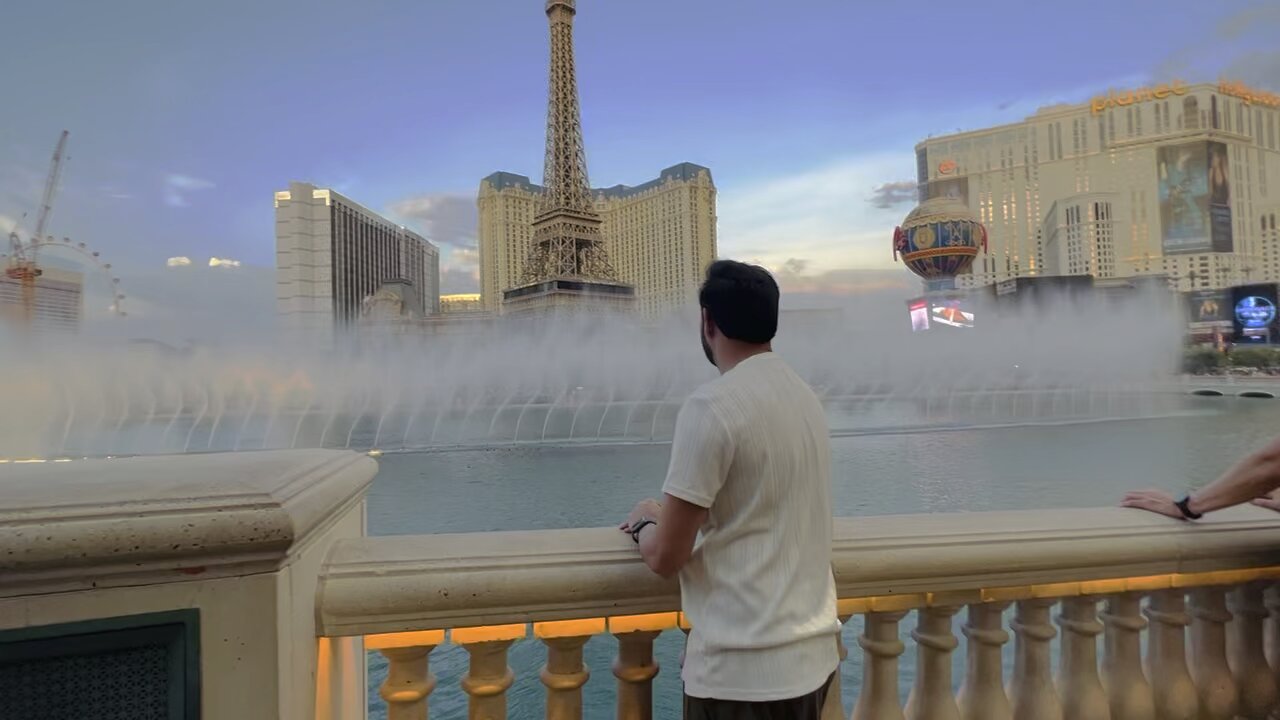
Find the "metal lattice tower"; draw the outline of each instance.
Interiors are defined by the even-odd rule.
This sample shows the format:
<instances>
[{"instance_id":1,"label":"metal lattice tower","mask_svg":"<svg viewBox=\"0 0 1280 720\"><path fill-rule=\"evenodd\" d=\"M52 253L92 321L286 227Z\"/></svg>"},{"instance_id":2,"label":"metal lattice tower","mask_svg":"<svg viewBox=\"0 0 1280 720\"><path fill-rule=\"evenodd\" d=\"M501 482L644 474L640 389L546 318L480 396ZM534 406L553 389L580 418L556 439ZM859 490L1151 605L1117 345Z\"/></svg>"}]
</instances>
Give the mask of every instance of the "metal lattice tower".
<instances>
[{"instance_id":1,"label":"metal lattice tower","mask_svg":"<svg viewBox=\"0 0 1280 720\"><path fill-rule=\"evenodd\" d=\"M567 277L612 281L617 279L603 245L600 217L594 210L587 172L573 52L573 18L576 13L575 0L546 0L546 12L550 27L550 82L548 102L546 148L543 182L545 190L539 211L533 222L533 248L524 268L521 282L525 284Z\"/></svg>"}]
</instances>

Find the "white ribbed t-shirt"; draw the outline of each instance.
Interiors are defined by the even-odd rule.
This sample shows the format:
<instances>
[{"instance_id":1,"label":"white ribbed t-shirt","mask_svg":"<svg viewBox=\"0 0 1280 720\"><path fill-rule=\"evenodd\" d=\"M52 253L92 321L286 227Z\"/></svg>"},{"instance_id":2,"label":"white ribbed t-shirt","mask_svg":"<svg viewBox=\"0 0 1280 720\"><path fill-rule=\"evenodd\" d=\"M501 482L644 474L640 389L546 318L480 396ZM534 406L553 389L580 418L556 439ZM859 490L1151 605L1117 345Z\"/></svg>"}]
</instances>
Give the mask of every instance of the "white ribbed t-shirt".
<instances>
[{"instance_id":1,"label":"white ribbed t-shirt","mask_svg":"<svg viewBox=\"0 0 1280 720\"><path fill-rule=\"evenodd\" d=\"M692 697L758 702L795 698L819 689L838 666L837 636L840 630L831 565L832 522L829 431L824 410L811 388L776 354L764 353L744 360L727 373L699 388L684 404L678 416L664 492L710 510L690 560L680 573L683 610L692 626L682 674L686 693Z\"/></svg>"}]
</instances>

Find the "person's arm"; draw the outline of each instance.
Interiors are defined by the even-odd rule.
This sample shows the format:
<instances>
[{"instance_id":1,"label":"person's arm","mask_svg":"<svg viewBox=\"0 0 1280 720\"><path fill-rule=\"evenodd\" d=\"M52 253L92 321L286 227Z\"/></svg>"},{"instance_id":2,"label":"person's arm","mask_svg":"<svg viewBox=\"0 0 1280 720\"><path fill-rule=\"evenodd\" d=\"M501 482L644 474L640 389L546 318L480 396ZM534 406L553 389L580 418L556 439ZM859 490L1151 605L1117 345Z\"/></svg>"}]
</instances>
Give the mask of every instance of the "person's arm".
<instances>
[{"instance_id":1,"label":"person's arm","mask_svg":"<svg viewBox=\"0 0 1280 720\"><path fill-rule=\"evenodd\" d=\"M1280 511L1280 500L1268 497L1270 493L1280 487L1280 437L1239 462L1211 484L1190 494L1187 507L1194 514L1202 514L1250 501L1261 506ZM1127 493L1121 506L1143 509L1181 519L1183 515L1176 505L1173 497L1160 490L1146 490Z\"/></svg>"},{"instance_id":2,"label":"person's arm","mask_svg":"<svg viewBox=\"0 0 1280 720\"><path fill-rule=\"evenodd\" d=\"M655 573L664 578L670 578L681 570L691 557L698 532L706 520L708 509L669 495L665 495L665 502L660 505L652 500L644 501L638 505L621 529L630 533L631 526L646 518L654 521L645 525L638 535L640 554L647 566Z\"/></svg>"},{"instance_id":3,"label":"person's arm","mask_svg":"<svg viewBox=\"0 0 1280 720\"><path fill-rule=\"evenodd\" d=\"M640 502L620 527L625 532L630 532L644 520L649 520L637 535L641 555L649 569L666 578L678 573L691 558L699 529L705 524L711 507L726 478L733 454L733 442L728 430L706 398L695 396L685 402L677 418L667 476L663 489L666 501L660 505L652 499Z\"/></svg>"}]
</instances>

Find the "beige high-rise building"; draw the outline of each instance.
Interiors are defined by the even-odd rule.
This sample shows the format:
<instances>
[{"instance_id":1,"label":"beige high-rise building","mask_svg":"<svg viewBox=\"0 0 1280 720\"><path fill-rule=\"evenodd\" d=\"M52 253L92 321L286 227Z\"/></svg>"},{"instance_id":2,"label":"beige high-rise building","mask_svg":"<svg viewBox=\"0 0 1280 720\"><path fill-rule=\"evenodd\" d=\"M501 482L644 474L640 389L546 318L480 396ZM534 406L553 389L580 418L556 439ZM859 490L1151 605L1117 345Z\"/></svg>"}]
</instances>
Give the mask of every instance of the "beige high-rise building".
<instances>
[{"instance_id":1,"label":"beige high-rise building","mask_svg":"<svg viewBox=\"0 0 1280 720\"><path fill-rule=\"evenodd\" d=\"M428 240L332 190L294 181L287 190L275 192L277 309L285 330L301 332L320 340L332 338L336 329L352 327L359 320L366 300L378 293L386 283L404 282L405 312L418 317L439 312L439 252Z\"/></svg>"},{"instance_id":2,"label":"beige high-rise building","mask_svg":"<svg viewBox=\"0 0 1280 720\"><path fill-rule=\"evenodd\" d=\"M709 168L685 162L662 171L658 179L633 187L623 185L593 189L595 210L601 215L604 246L620 281L636 287L636 311L652 319L694 302L706 268L716 257L716 192ZM503 291L517 285L533 242L532 223L543 188L525 176L499 171L483 179L478 193L481 302L486 310L500 311Z\"/></svg>"},{"instance_id":3,"label":"beige high-rise building","mask_svg":"<svg viewBox=\"0 0 1280 720\"><path fill-rule=\"evenodd\" d=\"M1280 237L1274 229L1280 210L1280 96L1230 82L1194 84L1179 81L1140 88L1107 91L1084 103L1047 107L1020 123L927 139L916 146L920 199L948 194L962 198L989 230L988 252L977 255L970 272L956 279L960 287L985 286L1020 276L1089 274L1102 279L1167 274L1181 290L1221 288L1248 282L1280 281Z\"/></svg>"}]
</instances>

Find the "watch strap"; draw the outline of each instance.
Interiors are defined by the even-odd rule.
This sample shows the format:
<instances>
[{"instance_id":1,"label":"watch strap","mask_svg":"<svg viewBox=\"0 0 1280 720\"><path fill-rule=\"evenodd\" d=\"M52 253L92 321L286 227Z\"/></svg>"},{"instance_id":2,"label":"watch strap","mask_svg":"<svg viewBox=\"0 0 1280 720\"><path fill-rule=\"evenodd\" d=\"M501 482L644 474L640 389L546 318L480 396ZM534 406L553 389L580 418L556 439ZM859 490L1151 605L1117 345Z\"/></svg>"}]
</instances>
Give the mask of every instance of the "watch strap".
<instances>
[{"instance_id":1,"label":"watch strap","mask_svg":"<svg viewBox=\"0 0 1280 720\"><path fill-rule=\"evenodd\" d=\"M639 543L640 532L646 527L650 525L656 525L656 521L649 518L642 518L630 529L630 533L634 542Z\"/></svg>"},{"instance_id":2,"label":"watch strap","mask_svg":"<svg viewBox=\"0 0 1280 720\"><path fill-rule=\"evenodd\" d=\"M1186 495L1181 499L1175 502L1175 505L1184 518L1188 520L1197 520L1203 517L1203 513L1195 513L1189 508L1190 496Z\"/></svg>"}]
</instances>

